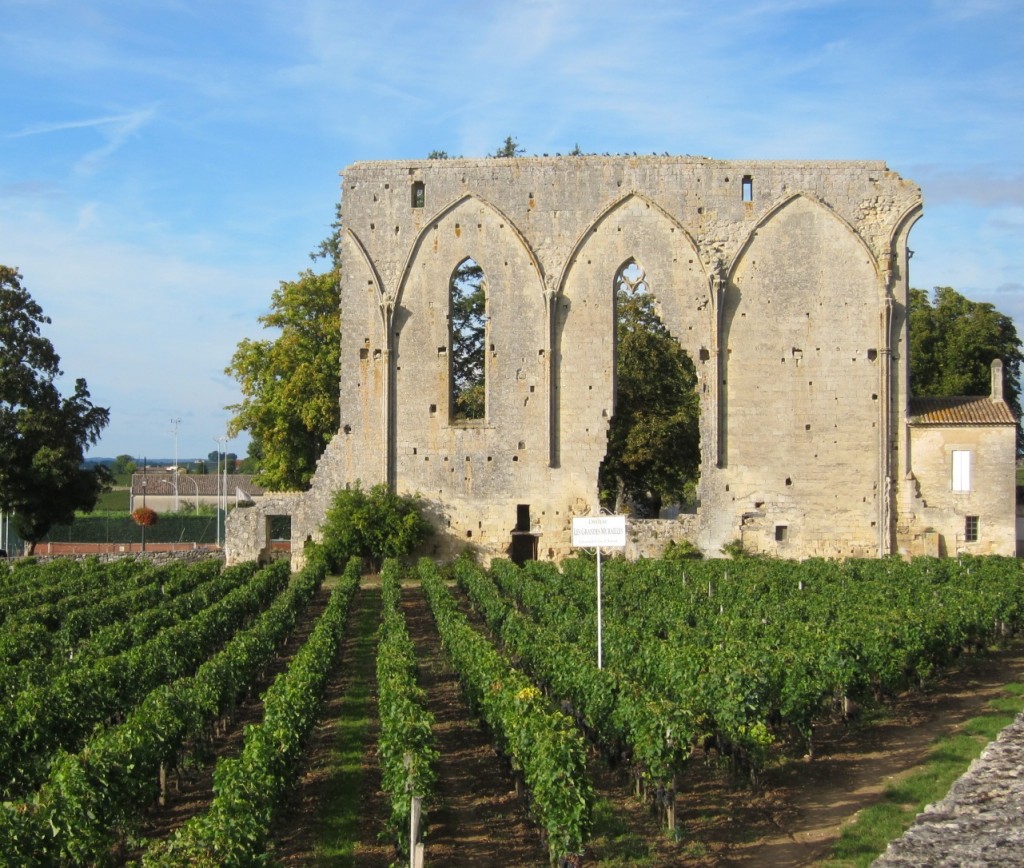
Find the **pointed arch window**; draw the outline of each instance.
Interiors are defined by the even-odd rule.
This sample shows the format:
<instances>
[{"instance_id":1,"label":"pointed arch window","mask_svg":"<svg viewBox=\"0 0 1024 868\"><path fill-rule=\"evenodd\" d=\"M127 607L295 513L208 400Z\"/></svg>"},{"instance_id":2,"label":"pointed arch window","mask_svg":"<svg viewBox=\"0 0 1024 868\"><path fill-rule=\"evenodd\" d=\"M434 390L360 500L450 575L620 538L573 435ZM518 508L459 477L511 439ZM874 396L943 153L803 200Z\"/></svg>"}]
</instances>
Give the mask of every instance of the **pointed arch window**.
<instances>
[{"instance_id":1,"label":"pointed arch window","mask_svg":"<svg viewBox=\"0 0 1024 868\"><path fill-rule=\"evenodd\" d=\"M696 372L692 361L661 319L659 307L645 269L632 257L616 271L613 282L615 331L613 407L607 435L608 447L599 472L598 483L603 505L619 513L629 505L637 516L657 518L663 505L692 502L700 467L699 407Z\"/></svg>"},{"instance_id":2,"label":"pointed arch window","mask_svg":"<svg viewBox=\"0 0 1024 868\"><path fill-rule=\"evenodd\" d=\"M486 279L482 268L472 258L466 257L453 271L449 287L449 343L451 347L449 368L450 400L449 419L453 422L484 420L486 412L486 374L487 306Z\"/></svg>"}]
</instances>

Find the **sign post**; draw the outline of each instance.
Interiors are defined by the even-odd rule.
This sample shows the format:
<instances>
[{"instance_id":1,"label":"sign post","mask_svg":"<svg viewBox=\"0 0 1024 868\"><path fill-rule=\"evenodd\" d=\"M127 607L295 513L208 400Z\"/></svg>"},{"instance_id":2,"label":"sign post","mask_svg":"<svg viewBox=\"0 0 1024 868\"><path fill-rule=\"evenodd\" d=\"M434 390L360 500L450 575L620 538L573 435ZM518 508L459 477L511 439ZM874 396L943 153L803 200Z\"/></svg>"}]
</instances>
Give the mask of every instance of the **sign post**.
<instances>
[{"instance_id":1,"label":"sign post","mask_svg":"<svg viewBox=\"0 0 1024 868\"><path fill-rule=\"evenodd\" d=\"M572 547L596 548L597 554L597 664L599 669L603 669L602 600L601 547L624 548L626 541L625 516L621 515L574 517L572 523Z\"/></svg>"}]
</instances>

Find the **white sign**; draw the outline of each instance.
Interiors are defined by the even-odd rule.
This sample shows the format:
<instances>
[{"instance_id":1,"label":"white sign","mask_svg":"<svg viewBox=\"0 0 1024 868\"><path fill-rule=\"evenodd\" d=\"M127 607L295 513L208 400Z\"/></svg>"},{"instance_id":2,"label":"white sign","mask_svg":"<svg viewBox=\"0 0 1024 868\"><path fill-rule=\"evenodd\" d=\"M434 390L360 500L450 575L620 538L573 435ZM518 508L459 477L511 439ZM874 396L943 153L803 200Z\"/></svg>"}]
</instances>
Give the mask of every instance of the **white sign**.
<instances>
[{"instance_id":1,"label":"white sign","mask_svg":"<svg viewBox=\"0 0 1024 868\"><path fill-rule=\"evenodd\" d=\"M596 516L574 517L572 521L572 546L589 548L626 547L626 527L625 516L621 515L613 516Z\"/></svg>"}]
</instances>

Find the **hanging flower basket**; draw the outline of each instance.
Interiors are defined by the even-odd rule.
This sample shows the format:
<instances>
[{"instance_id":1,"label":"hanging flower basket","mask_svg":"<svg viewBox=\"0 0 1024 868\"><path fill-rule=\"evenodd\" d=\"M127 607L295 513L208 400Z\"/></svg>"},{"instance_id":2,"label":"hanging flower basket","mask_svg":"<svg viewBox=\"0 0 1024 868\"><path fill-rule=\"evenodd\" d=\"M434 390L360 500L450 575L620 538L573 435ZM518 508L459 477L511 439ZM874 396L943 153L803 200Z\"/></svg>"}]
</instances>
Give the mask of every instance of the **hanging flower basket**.
<instances>
[{"instance_id":1,"label":"hanging flower basket","mask_svg":"<svg viewBox=\"0 0 1024 868\"><path fill-rule=\"evenodd\" d=\"M152 509L148 507L139 507L131 513L132 520L137 524L143 527L149 527L155 525L158 519L157 513Z\"/></svg>"}]
</instances>

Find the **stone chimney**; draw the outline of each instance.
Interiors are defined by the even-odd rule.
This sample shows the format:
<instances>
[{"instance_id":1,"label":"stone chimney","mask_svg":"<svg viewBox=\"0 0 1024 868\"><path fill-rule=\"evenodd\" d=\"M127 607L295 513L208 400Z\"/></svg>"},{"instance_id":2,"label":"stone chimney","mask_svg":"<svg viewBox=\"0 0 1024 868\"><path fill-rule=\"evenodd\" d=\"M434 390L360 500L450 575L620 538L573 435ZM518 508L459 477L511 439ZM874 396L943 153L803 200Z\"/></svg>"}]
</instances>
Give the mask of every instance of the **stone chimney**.
<instances>
[{"instance_id":1,"label":"stone chimney","mask_svg":"<svg viewBox=\"0 0 1024 868\"><path fill-rule=\"evenodd\" d=\"M1003 364L1002 360L997 358L991 364L991 399L994 401L1002 401L1004 398L1003 393L1004 383Z\"/></svg>"}]
</instances>

